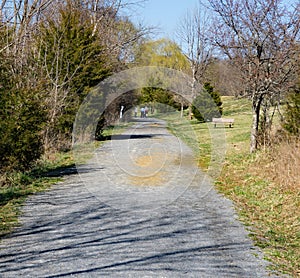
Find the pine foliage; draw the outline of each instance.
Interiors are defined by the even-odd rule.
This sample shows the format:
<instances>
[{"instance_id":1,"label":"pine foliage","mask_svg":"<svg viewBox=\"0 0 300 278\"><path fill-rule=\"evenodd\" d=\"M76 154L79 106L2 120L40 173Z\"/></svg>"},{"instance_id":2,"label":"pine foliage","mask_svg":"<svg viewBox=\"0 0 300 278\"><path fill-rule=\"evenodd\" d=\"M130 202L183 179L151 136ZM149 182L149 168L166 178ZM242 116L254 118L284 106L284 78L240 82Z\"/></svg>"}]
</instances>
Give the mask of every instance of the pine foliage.
<instances>
[{"instance_id":1,"label":"pine foliage","mask_svg":"<svg viewBox=\"0 0 300 278\"><path fill-rule=\"evenodd\" d=\"M216 91L215 91L213 87L210 83L206 82L203 87L203 90L198 94L193 102L192 108L192 112L194 116L198 121L202 122L211 121L213 117L220 117L222 114L222 103L220 94Z\"/></svg>"},{"instance_id":2,"label":"pine foliage","mask_svg":"<svg viewBox=\"0 0 300 278\"><path fill-rule=\"evenodd\" d=\"M287 104L285 112L284 124L283 125L284 127L290 134L295 135L300 135L300 89L297 89L297 90L289 95L287 99Z\"/></svg>"}]
</instances>

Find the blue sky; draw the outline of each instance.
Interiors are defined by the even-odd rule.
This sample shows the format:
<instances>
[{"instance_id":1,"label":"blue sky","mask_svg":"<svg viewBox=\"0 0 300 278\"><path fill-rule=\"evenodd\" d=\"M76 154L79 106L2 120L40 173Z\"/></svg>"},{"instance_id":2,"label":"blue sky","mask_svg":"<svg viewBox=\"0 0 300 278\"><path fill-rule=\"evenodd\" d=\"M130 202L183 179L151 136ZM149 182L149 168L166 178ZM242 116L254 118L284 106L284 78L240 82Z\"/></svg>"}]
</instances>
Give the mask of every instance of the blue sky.
<instances>
[{"instance_id":1,"label":"blue sky","mask_svg":"<svg viewBox=\"0 0 300 278\"><path fill-rule=\"evenodd\" d=\"M160 27L161 28L160 33L157 34L156 38L164 37L175 38L175 32L181 18L186 14L187 10L193 9L197 4L199 0L149 0L138 10L137 17L137 21L144 23L147 27L148 25Z\"/></svg>"},{"instance_id":2,"label":"blue sky","mask_svg":"<svg viewBox=\"0 0 300 278\"><path fill-rule=\"evenodd\" d=\"M176 40L176 36L175 34L177 26L179 25L180 19L182 19L188 10L195 8L199 2L199 0L146 0L142 7L140 7L135 15L134 20L136 23L140 22L147 26L156 26L161 28L160 33L156 34L155 38L168 37L168 38ZM290 3L295 3L299 0L284 0L283 2L287 3L289 7Z\"/></svg>"}]
</instances>

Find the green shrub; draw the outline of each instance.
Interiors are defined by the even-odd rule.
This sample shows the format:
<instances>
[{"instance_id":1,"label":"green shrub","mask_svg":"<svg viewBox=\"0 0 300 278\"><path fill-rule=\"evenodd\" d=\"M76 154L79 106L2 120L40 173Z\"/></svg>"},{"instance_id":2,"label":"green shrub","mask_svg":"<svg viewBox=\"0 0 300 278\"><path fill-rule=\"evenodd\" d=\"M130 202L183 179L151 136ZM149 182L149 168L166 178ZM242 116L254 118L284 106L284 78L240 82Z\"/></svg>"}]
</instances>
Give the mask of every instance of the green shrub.
<instances>
[{"instance_id":1,"label":"green shrub","mask_svg":"<svg viewBox=\"0 0 300 278\"><path fill-rule=\"evenodd\" d=\"M205 83L203 89L197 96L193 102L192 108L192 112L195 118L200 122L211 121L213 117L220 117L222 114L222 103L220 94L214 90L213 86L210 85L210 83Z\"/></svg>"},{"instance_id":2,"label":"green shrub","mask_svg":"<svg viewBox=\"0 0 300 278\"><path fill-rule=\"evenodd\" d=\"M0 173L3 172L15 170L26 170L30 168L33 162L35 162L41 155L43 151L43 145L41 133L45 114L41 108L38 98L35 98L35 94L31 92L27 92L26 89L14 92L12 88L12 92L7 90L1 92L0 97L0 139Z\"/></svg>"},{"instance_id":3,"label":"green shrub","mask_svg":"<svg viewBox=\"0 0 300 278\"><path fill-rule=\"evenodd\" d=\"M290 133L294 135L299 135L300 133L300 89L296 90L287 97L287 105L286 107L284 120L283 127Z\"/></svg>"}]
</instances>

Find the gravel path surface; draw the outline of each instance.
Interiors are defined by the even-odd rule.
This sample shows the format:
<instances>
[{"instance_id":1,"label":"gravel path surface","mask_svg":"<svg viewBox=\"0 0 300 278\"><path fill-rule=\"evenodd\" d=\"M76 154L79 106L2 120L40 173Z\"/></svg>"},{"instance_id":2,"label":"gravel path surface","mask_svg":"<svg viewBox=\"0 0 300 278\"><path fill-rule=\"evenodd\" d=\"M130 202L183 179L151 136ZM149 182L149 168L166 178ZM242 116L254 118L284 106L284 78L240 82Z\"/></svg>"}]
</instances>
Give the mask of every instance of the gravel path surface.
<instances>
[{"instance_id":1,"label":"gravel path surface","mask_svg":"<svg viewBox=\"0 0 300 278\"><path fill-rule=\"evenodd\" d=\"M261 255L247 236L245 228L237 221L231 202L225 199L212 188L210 180L196 167L191 150L174 136L167 132L164 122L154 119L144 119L136 122L134 126L121 135L114 137L95 152L94 158L87 164L78 168L79 174L71 175L48 191L31 197L23 208L23 214L20 220L22 224L11 236L3 240L0 245L0 277L268 277L266 270L267 263L261 259Z\"/></svg>"}]
</instances>

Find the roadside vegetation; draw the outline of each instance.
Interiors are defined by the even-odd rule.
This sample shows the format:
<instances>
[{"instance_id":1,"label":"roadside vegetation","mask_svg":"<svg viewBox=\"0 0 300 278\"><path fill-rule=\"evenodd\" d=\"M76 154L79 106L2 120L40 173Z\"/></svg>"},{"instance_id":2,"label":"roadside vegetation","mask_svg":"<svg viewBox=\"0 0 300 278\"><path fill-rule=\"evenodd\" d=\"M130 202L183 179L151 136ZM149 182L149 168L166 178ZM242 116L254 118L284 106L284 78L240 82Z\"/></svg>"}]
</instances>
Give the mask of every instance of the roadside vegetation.
<instances>
[{"instance_id":1,"label":"roadside vegetation","mask_svg":"<svg viewBox=\"0 0 300 278\"><path fill-rule=\"evenodd\" d=\"M1 177L3 185L0 188L0 238L11 232L14 227L18 224L18 216L20 212L20 208L28 196L48 189L53 184L62 180L61 176L46 176L49 172L73 166L74 164L71 152L65 153L58 153L54 155L46 160L41 159L33 170L24 172L11 172Z\"/></svg>"},{"instance_id":2,"label":"roadside vegetation","mask_svg":"<svg viewBox=\"0 0 300 278\"><path fill-rule=\"evenodd\" d=\"M18 224L18 215L19 217L21 207L29 196L49 189L52 185L62 181L68 175L77 173L76 169L76 165L84 163L90 158L90 153L85 153L84 148L79 152L80 157L77 156L75 162L73 151L57 152L41 158L30 171L19 171L9 172L0 177L0 239L11 232ZM119 123L114 126L110 126L104 129L100 140L95 142L95 146L99 147L114 134L118 134L129 125L128 124Z\"/></svg>"},{"instance_id":3,"label":"roadside vegetation","mask_svg":"<svg viewBox=\"0 0 300 278\"><path fill-rule=\"evenodd\" d=\"M19 207L29 195L46 189L52 184L60 180L60 175L49 176L49 172L56 172L74 166L73 156L70 152L72 144L72 128L79 108L86 96L102 81L107 77L129 67L135 52L145 36L150 33L150 27L136 26L126 14L129 8L136 7L136 1L96 1L92 0L82 1L59 1L51 0L31 1L18 0L14 1L2 1L0 9L0 236L8 233L16 223ZM102 131L118 119L120 105L125 105L124 113L135 104L134 93L132 98L128 97L116 99L99 119L96 137L105 136ZM102 92L97 92L102 97L101 101L105 103L107 95ZM83 161L88 157L83 156Z\"/></svg>"},{"instance_id":4,"label":"roadside vegetation","mask_svg":"<svg viewBox=\"0 0 300 278\"><path fill-rule=\"evenodd\" d=\"M227 144L225 161L216 185L219 190L234 201L241 218L247 225L255 242L264 249L267 258L274 263L274 268L294 276L300 276L299 258L299 186L300 84L299 53L300 20L299 13L300 3L286 4L282 1L236 0L207 0L205 5L191 11L179 22L178 43L168 39L151 40L152 26L135 25L128 14L147 0L67 1L44 0L36 1L17 0L2 2L0 11L0 236L8 233L17 222L19 207L29 195L44 190L61 179L60 175L48 174L76 166L71 152L73 125L79 108L87 96L94 101L86 116L98 117L95 137L103 140L111 138L102 130L118 121L122 107L124 114L137 105L155 105L163 111L173 107L176 111L164 117L170 122L170 129L194 149L200 167L205 171L211 163L211 144L210 131L213 125L207 121L217 114L210 114L204 119L194 108L203 104L202 91L195 85L202 84L215 101L219 115L235 119L234 128L225 128ZM112 86L108 92L102 92L97 85L108 77L127 69L140 66L164 67L183 72L192 78L185 91L191 98L190 102L178 92L165 91L171 81L158 76L150 76L146 87L127 92L114 99L114 92L118 86ZM100 106L107 107L102 115L98 115ZM82 152L82 162L89 158ZM118 132L115 128L106 132ZM90 139L82 136L82 142ZM278 113L284 107L285 113Z\"/></svg>"},{"instance_id":5,"label":"roadside vegetation","mask_svg":"<svg viewBox=\"0 0 300 278\"><path fill-rule=\"evenodd\" d=\"M249 233L257 246L261 247L267 260L272 262L271 270L281 273L285 273L297 278L300 270L300 215L299 211L300 203L300 178L299 174L300 168L300 141L291 137L290 141L285 141L275 144L271 147L262 149L254 154L249 154L250 142L250 129L252 117L251 108L251 102L246 99L238 99L234 97L222 97L223 107L223 116L236 119L233 128L225 127L226 137L226 155L221 174L216 181L216 189L233 201L240 220L248 226ZM179 112L169 114L163 118L168 121L170 130L194 150L199 166L206 172L211 162L211 136L209 130L214 127L212 123L201 123L195 119L190 122L180 118Z\"/></svg>"}]
</instances>

